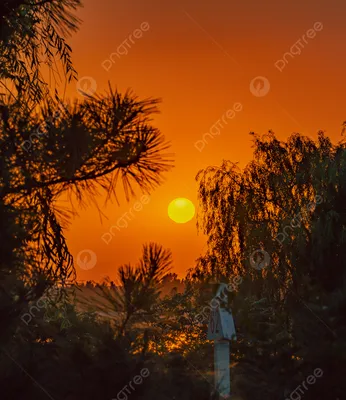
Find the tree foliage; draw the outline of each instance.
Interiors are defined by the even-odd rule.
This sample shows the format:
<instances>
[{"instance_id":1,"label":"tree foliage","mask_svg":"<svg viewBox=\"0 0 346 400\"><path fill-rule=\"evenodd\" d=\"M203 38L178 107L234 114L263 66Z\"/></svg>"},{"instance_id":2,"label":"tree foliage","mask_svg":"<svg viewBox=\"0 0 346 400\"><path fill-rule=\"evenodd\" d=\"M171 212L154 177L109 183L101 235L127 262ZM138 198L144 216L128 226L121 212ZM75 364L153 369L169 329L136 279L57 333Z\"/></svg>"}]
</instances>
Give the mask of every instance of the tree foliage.
<instances>
[{"instance_id":1,"label":"tree foliage","mask_svg":"<svg viewBox=\"0 0 346 400\"><path fill-rule=\"evenodd\" d=\"M12 102L17 102L17 96L26 95L35 103L42 101L49 93L49 84L42 71L45 66L54 77L55 82L61 79L58 70L60 62L62 66L64 74L68 82L76 78L77 74L72 63L72 49L66 42L66 37L77 30L81 21L74 15L74 11L81 6L81 0L6 0L0 4L0 52L1 56L0 71L1 86L3 90L2 94L10 96ZM20 107L27 107L26 103L22 102Z\"/></svg>"},{"instance_id":2,"label":"tree foliage","mask_svg":"<svg viewBox=\"0 0 346 400\"><path fill-rule=\"evenodd\" d=\"M47 296L47 290L55 284L63 285L75 279L73 259L65 239L65 230L70 218L76 212L72 202L75 198L82 206L87 200L96 203L99 194L107 194L107 201L115 197L119 189L118 180L122 182L127 200L135 195L135 189L148 193L162 182L164 173L172 168L172 159L166 152L168 146L161 132L153 126L152 115L158 111L158 99L139 100L132 92L120 93L109 86L109 92L104 95L86 98L84 102L62 102L57 89L52 97L48 92L48 84L43 77L42 70L46 65L53 70L57 57L62 61L65 76L69 82L75 75L71 60L71 49L65 41L66 36L77 29L78 20L72 12L81 4L79 0L9 1L1 4L0 11L1 34L0 41L1 66L0 71L0 83L5 90L0 107L0 239L0 318L2 325L1 342L5 347L18 330L21 316L43 296ZM57 204L63 194L71 200L70 208L65 209ZM25 340L25 333L19 340Z\"/></svg>"},{"instance_id":3,"label":"tree foliage","mask_svg":"<svg viewBox=\"0 0 346 400\"><path fill-rule=\"evenodd\" d=\"M221 167L210 167L198 174L200 200L202 208L199 225L208 236L208 252L200 259L194 276L213 276L225 281L235 274L242 275L243 281L235 295L230 296L232 309L236 314L240 333L244 337L236 347L241 349L243 362L239 362L239 370L256 368L258 375L257 388L258 398L275 398L286 395L290 385L294 388L315 368L323 368L330 378L320 381L306 396L311 396L319 390L329 393L331 397L340 396L344 389L335 387L330 379L332 362L338 373L334 380L341 376L345 363L343 338L346 326L343 315L346 303L345 266L345 233L346 225L344 201L346 197L346 154L344 141L334 145L321 131L316 141L295 133L285 142L280 141L270 132L265 138L254 134L254 159L241 171L234 162L224 161ZM265 268L255 268L253 260L255 255L263 257L266 253L270 259L270 265L264 263ZM276 370L271 370L270 358L276 365ZM252 365L246 363L247 356L251 357ZM281 385L268 384L274 381Z\"/></svg>"}]
</instances>

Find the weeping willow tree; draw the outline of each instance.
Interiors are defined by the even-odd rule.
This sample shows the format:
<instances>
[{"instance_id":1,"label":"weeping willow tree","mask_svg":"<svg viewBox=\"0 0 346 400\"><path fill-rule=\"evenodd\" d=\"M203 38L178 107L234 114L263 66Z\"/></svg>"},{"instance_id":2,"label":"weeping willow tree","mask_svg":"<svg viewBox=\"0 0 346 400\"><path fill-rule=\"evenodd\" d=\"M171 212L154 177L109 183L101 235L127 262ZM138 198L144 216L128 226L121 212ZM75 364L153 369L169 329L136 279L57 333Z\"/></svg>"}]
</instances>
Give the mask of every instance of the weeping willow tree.
<instances>
[{"instance_id":1,"label":"weeping willow tree","mask_svg":"<svg viewBox=\"0 0 346 400\"><path fill-rule=\"evenodd\" d=\"M42 101L49 93L49 84L43 74L43 67L47 68L49 75L56 83L62 79L58 71L60 65L68 83L77 78L77 73L72 64L72 49L66 42L66 37L78 30L81 20L73 14L82 4L80 0L3 0L0 5L0 55L1 59L0 68L0 94L9 95L12 102L17 101L19 96L24 94L36 103ZM28 105L22 102L20 106L24 107Z\"/></svg>"},{"instance_id":2,"label":"weeping willow tree","mask_svg":"<svg viewBox=\"0 0 346 400\"><path fill-rule=\"evenodd\" d=\"M253 160L242 170L235 164L225 160L220 167L209 167L197 174L201 210L198 225L208 237L208 249L192 273L193 277L203 279L211 277L220 281L228 281L232 275L241 275L243 279L237 290L230 296L232 308L238 318L240 363L248 375L258 378L249 385L243 384L243 394L251 388L249 398L277 397L289 395L289 391L315 365L325 369L326 379L304 396L312 396L322 392L341 396L341 371L344 364L345 345L342 338L346 332L346 323L343 315L346 309L346 286L345 282L346 266L346 215L345 210L346 188L346 154L344 140L335 145L320 131L316 141L295 133L285 142L278 140L272 132L263 137L253 134L254 152ZM333 368L338 369L339 373L332 375ZM340 388L335 389L336 380ZM273 369L273 359L277 368Z\"/></svg>"},{"instance_id":3,"label":"weeping willow tree","mask_svg":"<svg viewBox=\"0 0 346 400\"><path fill-rule=\"evenodd\" d=\"M210 274L250 274L254 276L263 275L251 268L250 255L259 248L270 254L271 266L263 271L265 275L269 275L297 288L297 281L302 275L310 274L311 278L320 282L326 290L333 290L341 285L343 270L343 257L345 253L341 250L345 241L343 203L345 193L346 155L344 142L332 146L331 141L320 131L317 142L297 134L292 135L286 142L279 142L272 132L264 138L254 135L254 160L248 164L243 171L230 161L224 161L221 167L210 167L196 175L200 185L199 193L202 210L199 221L199 227L208 237L208 252L201 262ZM301 264L299 270L293 266L298 260Z\"/></svg>"}]
</instances>

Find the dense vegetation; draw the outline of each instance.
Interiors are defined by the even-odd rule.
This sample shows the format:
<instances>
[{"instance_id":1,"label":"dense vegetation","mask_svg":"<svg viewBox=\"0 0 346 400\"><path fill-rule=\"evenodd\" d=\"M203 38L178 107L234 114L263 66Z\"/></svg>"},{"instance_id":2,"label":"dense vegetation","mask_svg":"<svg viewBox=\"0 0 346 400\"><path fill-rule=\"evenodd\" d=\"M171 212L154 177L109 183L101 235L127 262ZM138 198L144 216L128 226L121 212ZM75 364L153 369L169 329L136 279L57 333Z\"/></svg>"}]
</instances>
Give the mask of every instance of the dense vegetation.
<instances>
[{"instance_id":1,"label":"dense vegetation","mask_svg":"<svg viewBox=\"0 0 346 400\"><path fill-rule=\"evenodd\" d=\"M198 174L200 205L199 227L208 236L208 248L181 282L171 271L173 265L170 251L154 243L144 244L142 256L136 265L115 266L117 280L81 285L76 282L74 265L64 234L68 221L75 209L61 210L58 205L59 196L67 194L81 203L97 201L98 189L116 197L120 177L128 199L134 195L133 187L148 192L160 184L162 175L172 167L164 137L152 124L151 115L157 111L157 99L138 100L131 92L123 94L111 90L104 96L88 97L83 103L67 104L60 99L58 91L52 93L41 71L44 61L49 69L53 58L60 58L67 82L77 78L71 62L71 50L64 37L78 28L79 21L72 13L80 4L79 0L10 0L0 5L1 36L0 43L1 58L0 75L2 94L0 113L0 383L2 399L155 399L206 400L217 396L213 387L213 344L206 339L208 312L215 282L232 283L228 304L235 316L238 340L231 345L231 374L234 399L252 400L303 399L344 399L346 387L342 377L346 372L346 288L345 284L346 220L346 152L344 141L334 145L321 131L316 142L296 133L283 143L271 132L263 138L253 133L254 159L243 171L228 160L219 167L210 167ZM317 370L315 382L307 378Z\"/></svg>"}]
</instances>

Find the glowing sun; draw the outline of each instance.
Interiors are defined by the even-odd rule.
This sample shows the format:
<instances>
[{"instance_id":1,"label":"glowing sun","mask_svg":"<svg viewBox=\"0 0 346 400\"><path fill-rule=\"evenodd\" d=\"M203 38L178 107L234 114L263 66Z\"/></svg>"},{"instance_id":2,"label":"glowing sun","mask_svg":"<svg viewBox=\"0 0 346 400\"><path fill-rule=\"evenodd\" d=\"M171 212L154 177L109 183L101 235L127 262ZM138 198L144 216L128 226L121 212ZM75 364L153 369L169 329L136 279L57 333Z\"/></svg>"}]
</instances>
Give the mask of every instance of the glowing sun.
<instances>
[{"instance_id":1,"label":"glowing sun","mask_svg":"<svg viewBox=\"0 0 346 400\"><path fill-rule=\"evenodd\" d=\"M175 199L169 204L168 209L168 215L174 222L179 223L185 223L189 221L194 217L195 213L195 208L193 203L189 200L185 198L178 198L176 199Z\"/></svg>"}]
</instances>

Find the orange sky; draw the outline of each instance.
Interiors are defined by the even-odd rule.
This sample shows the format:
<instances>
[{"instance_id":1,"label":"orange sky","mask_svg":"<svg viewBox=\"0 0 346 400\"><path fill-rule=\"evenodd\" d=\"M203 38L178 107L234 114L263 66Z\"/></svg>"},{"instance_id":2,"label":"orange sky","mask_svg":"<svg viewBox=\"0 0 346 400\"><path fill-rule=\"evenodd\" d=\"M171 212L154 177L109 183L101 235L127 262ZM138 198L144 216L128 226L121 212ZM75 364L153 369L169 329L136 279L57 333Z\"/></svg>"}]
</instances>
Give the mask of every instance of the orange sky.
<instances>
[{"instance_id":1,"label":"orange sky","mask_svg":"<svg viewBox=\"0 0 346 400\"><path fill-rule=\"evenodd\" d=\"M316 139L318 129L326 130L335 142L340 139L341 125L346 118L343 98L346 83L345 70L345 55L346 31L344 27L345 4L343 0L319 1L311 0L287 2L247 0L232 2L225 0L204 1L186 0L163 1L155 0L120 1L116 0L84 0L84 8L78 11L78 15L83 21L79 32L69 40L73 50L73 60L80 77L91 77L97 85L96 93L104 93L109 81L121 91L131 88L140 98L158 97L163 99L155 124L172 144L171 152L175 153L175 168L166 175L166 183L150 195L150 199L128 224L128 227L115 232L113 239L107 245L101 238L137 200L133 198L128 204L121 196L121 205L111 204L103 210L107 217L101 223L98 211L93 206L81 211L66 233L71 252L76 257L81 250L88 249L96 253L97 261L93 269L83 270L76 265L79 280L100 279L105 275L113 277L118 265L129 262L134 263L140 255L142 244L149 241L155 241L172 250L176 272L182 277L205 248L205 238L197 235L195 219L185 224L176 224L167 217L167 206L175 197L187 197L197 205L196 185L194 179L197 171L210 165L220 165L223 159L229 159L243 166L252 158L251 142L249 132L265 133L271 128L281 140L295 131ZM229 110L233 108L236 102L243 106L220 130L220 134L210 139L201 152L194 145ZM150 27L137 39L133 39L127 55L113 56L114 62L107 72L101 65L145 21ZM260 98L250 92L250 82L257 76L265 77L270 83L269 92ZM281 72L274 64L300 40L299 44L292 52ZM67 89L68 98L81 98L74 84ZM315 22L323 23L312 32Z\"/></svg>"}]
</instances>

